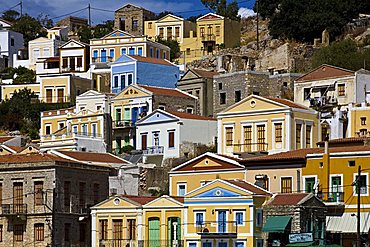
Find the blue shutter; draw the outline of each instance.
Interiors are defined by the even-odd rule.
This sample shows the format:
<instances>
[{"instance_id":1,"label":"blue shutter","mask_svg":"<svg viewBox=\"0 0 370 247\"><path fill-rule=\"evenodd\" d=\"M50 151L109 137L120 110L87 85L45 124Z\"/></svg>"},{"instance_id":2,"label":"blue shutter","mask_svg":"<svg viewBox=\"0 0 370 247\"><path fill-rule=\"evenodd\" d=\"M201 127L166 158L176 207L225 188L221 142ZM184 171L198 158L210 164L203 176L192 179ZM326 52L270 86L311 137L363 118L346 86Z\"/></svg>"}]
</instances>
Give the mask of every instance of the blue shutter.
<instances>
[{"instance_id":1,"label":"blue shutter","mask_svg":"<svg viewBox=\"0 0 370 247\"><path fill-rule=\"evenodd\" d=\"M138 50L138 56L142 56L143 52L143 48L141 47L139 47Z\"/></svg>"}]
</instances>

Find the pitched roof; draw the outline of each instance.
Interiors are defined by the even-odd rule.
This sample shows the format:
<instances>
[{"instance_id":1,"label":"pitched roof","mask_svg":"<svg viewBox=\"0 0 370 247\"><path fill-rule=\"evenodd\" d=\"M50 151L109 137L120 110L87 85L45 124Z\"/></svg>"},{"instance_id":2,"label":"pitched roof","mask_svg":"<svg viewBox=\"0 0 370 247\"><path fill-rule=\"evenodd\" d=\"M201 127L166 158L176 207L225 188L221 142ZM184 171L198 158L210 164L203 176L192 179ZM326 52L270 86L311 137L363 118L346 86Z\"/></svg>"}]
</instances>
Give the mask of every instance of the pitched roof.
<instances>
[{"instance_id":1,"label":"pitched roof","mask_svg":"<svg viewBox=\"0 0 370 247\"><path fill-rule=\"evenodd\" d=\"M266 204L269 206L277 206L298 205L312 196L314 195L310 193L285 193L283 194L277 194Z\"/></svg>"},{"instance_id":2,"label":"pitched roof","mask_svg":"<svg viewBox=\"0 0 370 247\"><path fill-rule=\"evenodd\" d=\"M201 77L208 78L212 78L217 75L219 75L219 73L215 71L211 71L199 69L192 69L195 73Z\"/></svg>"},{"instance_id":3,"label":"pitched roof","mask_svg":"<svg viewBox=\"0 0 370 247\"><path fill-rule=\"evenodd\" d=\"M331 146L350 145L352 146L357 144L358 145L364 145L364 141L370 140L370 138L366 137L348 137L350 138L345 138L333 139L328 141L330 147ZM318 146L323 147L324 147L325 142L323 141L321 141L317 143Z\"/></svg>"},{"instance_id":4,"label":"pitched roof","mask_svg":"<svg viewBox=\"0 0 370 247\"><path fill-rule=\"evenodd\" d=\"M151 92L155 95L169 96L178 97L184 98L195 99L195 97L188 94L178 89L166 88L160 87L156 87L144 85L141 85L139 86Z\"/></svg>"},{"instance_id":5,"label":"pitched roof","mask_svg":"<svg viewBox=\"0 0 370 247\"><path fill-rule=\"evenodd\" d=\"M131 57L140 62L156 64L159 64L169 66L177 66L175 65L169 61L165 59L160 59L156 58L146 57L134 55L128 55Z\"/></svg>"},{"instance_id":6,"label":"pitched roof","mask_svg":"<svg viewBox=\"0 0 370 247\"><path fill-rule=\"evenodd\" d=\"M228 182L239 187L251 192L256 195L269 196L273 195L269 192L257 186L246 181L237 179L232 179L234 180L225 180Z\"/></svg>"},{"instance_id":7,"label":"pitched roof","mask_svg":"<svg viewBox=\"0 0 370 247\"><path fill-rule=\"evenodd\" d=\"M283 104L289 107L301 109L308 110L310 110L310 108L304 106L296 103L287 99L280 98L266 97L268 99L274 101L278 103Z\"/></svg>"},{"instance_id":8,"label":"pitched roof","mask_svg":"<svg viewBox=\"0 0 370 247\"><path fill-rule=\"evenodd\" d=\"M109 153L97 153L89 152L69 151L61 151L61 150L54 153L58 156L58 153L62 154L66 159L71 158L78 161L83 162L89 162L104 163L129 164L128 162L123 159L120 159L120 158Z\"/></svg>"},{"instance_id":9,"label":"pitched roof","mask_svg":"<svg viewBox=\"0 0 370 247\"><path fill-rule=\"evenodd\" d=\"M56 161L72 163L70 162L72 161L57 156L52 154L36 153L31 153L29 154L14 154L4 155L0 156L0 163L28 163L45 162L49 162ZM75 164L77 162L71 162Z\"/></svg>"},{"instance_id":10,"label":"pitched roof","mask_svg":"<svg viewBox=\"0 0 370 247\"><path fill-rule=\"evenodd\" d=\"M13 146L7 145L6 146L13 150L17 153L19 153L25 149L26 147Z\"/></svg>"},{"instance_id":11,"label":"pitched roof","mask_svg":"<svg viewBox=\"0 0 370 247\"><path fill-rule=\"evenodd\" d=\"M184 112L172 111L165 111L180 118L186 119L201 120L217 121L217 119L208 117L200 116L201 115L192 114Z\"/></svg>"},{"instance_id":12,"label":"pitched roof","mask_svg":"<svg viewBox=\"0 0 370 247\"><path fill-rule=\"evenodd\" d=\"M351 76L355 74L355 72L353 71L338 67L326 64L324 64L309 72L296 80L296 82L301 82L319 80L325 79L336 78Z\"/></svg>"},{"instance_id":13,"label":"pitched roof","mask_svg":"<svg viewBox=\"0 0 370 247\"><path fill-rule=\"evenodd\" d=\"M0 143L3 143L12 139L16 137L12 136L0 136Z\"/></svg>"},{"instance_id":14,"label":"pitched roof","mask_svg":"<svg viewBox=\"0 0 370 247\"><path fill-rule=\"evenodd\" d=\"M159 197L151 196L140 196L126 195L122 195L122 197L127 198L142 205L144 205L158 198Z\"/></svg>"}]
</instances>

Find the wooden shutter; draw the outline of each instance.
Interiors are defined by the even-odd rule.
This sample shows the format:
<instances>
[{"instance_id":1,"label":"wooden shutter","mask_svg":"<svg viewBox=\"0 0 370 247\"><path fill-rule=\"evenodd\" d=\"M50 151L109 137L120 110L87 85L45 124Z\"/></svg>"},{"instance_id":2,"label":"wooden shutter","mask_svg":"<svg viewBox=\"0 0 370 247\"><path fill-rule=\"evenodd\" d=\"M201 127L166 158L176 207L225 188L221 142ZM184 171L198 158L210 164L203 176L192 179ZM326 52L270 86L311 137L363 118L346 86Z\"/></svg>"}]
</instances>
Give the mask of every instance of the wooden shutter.
<instances>
[{"instance_id":1,"label":"wooden shutter","mask_svg":"<svg viewBox=\"0 0 370 247\"><path fill-rule=\"evenodd\" d=\"M35 205L43 205L43 182L41 181L36 181L34 184L34 201Z\"/></svg>"},{"instance_id":2,"label":"wooden shutter","mask_svg":"<svg viewBox=\"0 0 370 247\"><path fill-rule=\"evenodd\" d=\"M168 133L169 135L169 148L173 148L175 146L174 142L175 144L175 135L173 134L176 134L172 131Z\"/></svg>"}]
</instances>

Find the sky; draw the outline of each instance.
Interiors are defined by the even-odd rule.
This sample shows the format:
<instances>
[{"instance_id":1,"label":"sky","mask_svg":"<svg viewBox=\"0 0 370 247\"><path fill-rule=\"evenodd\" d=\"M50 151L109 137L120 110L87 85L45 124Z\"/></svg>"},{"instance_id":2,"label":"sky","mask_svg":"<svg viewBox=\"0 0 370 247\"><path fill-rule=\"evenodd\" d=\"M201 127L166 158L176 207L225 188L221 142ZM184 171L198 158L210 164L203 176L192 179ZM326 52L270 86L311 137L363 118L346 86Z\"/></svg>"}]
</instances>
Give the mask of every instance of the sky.
<instances>
[{"instance_id":1,"label":"sky","mask_svg":"<svg viewBox=\"0 0 370 247\"><path fill-rule=\"evenodd\" d=\"M67 16L71 15L86 18L88 17L88 11L86 8L90 2L91 8L91 12L92 24L95 25L101 23L106 20L114 20L114 10L115 10L128 3L134 4L143 7L156 13L159 13L166 10L186 18L190 16L208 13L209 11L202 4L200 0L132 0L128 1L120 0L23 0L23 12L35 17L39 16L40 14L47 15L56 22ZM249 15L254 14L252 10L255 0L238 0L239 6L240 8L239 13L243 15ZM21 2L18 0L0 0L0 15L3 12L12 8L20 13L20 6L13 7Z\"/></svg>"}]
</instances>

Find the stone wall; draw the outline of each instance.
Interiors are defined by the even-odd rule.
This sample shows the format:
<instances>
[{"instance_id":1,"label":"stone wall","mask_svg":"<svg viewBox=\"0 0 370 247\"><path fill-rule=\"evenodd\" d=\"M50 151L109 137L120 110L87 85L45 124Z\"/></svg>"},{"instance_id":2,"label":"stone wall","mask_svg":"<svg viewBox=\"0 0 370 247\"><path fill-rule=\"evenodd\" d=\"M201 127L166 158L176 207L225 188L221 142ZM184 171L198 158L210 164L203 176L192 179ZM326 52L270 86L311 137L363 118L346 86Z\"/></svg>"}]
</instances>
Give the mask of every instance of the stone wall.
<instances>
[{"instance_id":1,"label":"stone wall","mask_svg":"<svg viewBox=\"0 0 370 247\"><path fill-rule=\"evenodd\" d=\"M114 28L116 29L120 29L136 36L139 36L144 35L144 21L149 20L151 20L155 18L155 14L153 12L128 4L123 7L115 11L115 15ZM133 29L133 22L137 20L137 29Z\"/></svg>"},{"instance_id":2,"label":"stone wall","mask_svg":"<svg viewBox=\"0 0 370 247\"><path fill-rule=\"evenodd\" d=\"M161 106L165 106L165 110L173 111L186 112L187 107L192 107L194 112L192 113L197 114L199 114L199 111L198 100L194 98L185 98L181 97L181 98L177 97L160 95L154 95L153 100L153 110L158 109L160 105Z\"/></svg>"}]
</instances>

